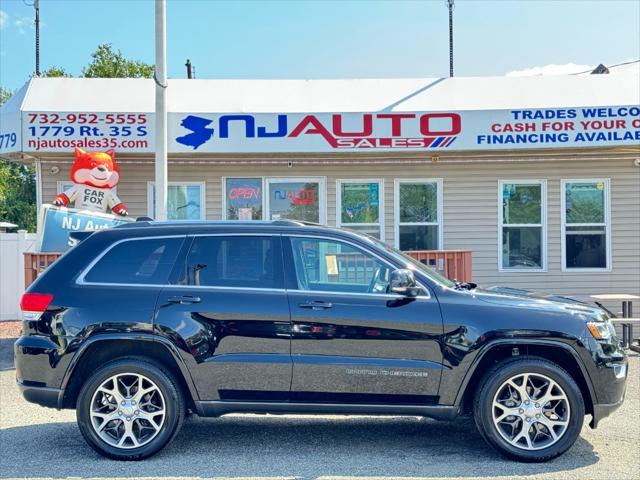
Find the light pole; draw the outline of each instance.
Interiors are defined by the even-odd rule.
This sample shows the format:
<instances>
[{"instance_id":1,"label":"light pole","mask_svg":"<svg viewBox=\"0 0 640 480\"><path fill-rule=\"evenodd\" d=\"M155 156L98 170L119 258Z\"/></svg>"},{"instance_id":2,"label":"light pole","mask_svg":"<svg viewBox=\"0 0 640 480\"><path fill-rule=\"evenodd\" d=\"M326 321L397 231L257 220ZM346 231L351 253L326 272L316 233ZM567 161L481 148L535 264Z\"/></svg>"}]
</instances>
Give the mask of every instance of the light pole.
<instances>
[{"instance_id":1,"label":"light pole","mask_svg":"<svg viewBox=\"0 0 640 480\"><path fill-rule=\"evenodd\" d=\"M35 28L35 75L40 77L40 60L39 37L39 26L40 22L39 17L39 0L33 0L33 3L28 3L24 0L22 1L28 6L33 6L35 11L35 16L34 20Z\"/></svg>"},{"instance_id":2,"label":"light pole","mask_svg":"<svg viewBox=\"0 0 640 480\"><path fill-rule=\"evenodd\" d=\"M39 39L39 0L34 0L35 16L35 46L36 68L36 76L40 76L40 62Z\"/></svg>"},{"instance_id":3,"label":"light pole","mask_svg":"<svg viewBox=\"0 0 640 480\"><path fill-rule=\"evenodd\" d=\"M448 8L449 22L449 53L450 73L450 77L454 77L453 62L453 16L454 0L445 0Z\"/></svg>"},{"instance_id":4,"label":"light pole","mask_svg":"<svg viewBox=\"0 0 640 480\"><path fill-rule=\"evenodd\" d=\"M155 67L154 74L156 103L155 108L155 202L155 219L160 220L167 220L168 163L167 158L167 122L166 99L167 82L166 73L166 0L155 0Z\"/></svg>"}]
</instances>

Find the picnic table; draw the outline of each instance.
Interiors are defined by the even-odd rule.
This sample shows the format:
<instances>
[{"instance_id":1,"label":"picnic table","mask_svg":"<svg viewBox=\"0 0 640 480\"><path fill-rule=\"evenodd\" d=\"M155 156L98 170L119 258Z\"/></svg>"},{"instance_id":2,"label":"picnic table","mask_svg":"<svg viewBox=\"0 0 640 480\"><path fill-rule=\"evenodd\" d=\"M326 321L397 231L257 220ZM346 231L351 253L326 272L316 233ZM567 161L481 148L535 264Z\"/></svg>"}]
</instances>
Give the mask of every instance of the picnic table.
<instances>
[{"instance_id":1,"label":"picnic table","mask_svg":"<svg viewBox=\"0 0 640 480\"><path fill-rule=\"evenodd\" d=\"M622 312L623 318L633 317L633 300L640 299L640 296L629 294L597 294L589 296L594 299L606 301L609 300L622 300Z\"/></svg>"},{"instance_id":2,"label":"picnic table","mask_svg":"<svg viewBox=\"0 0 640 480\"><path fill-rule=\"evenodd\" d=\"M635 331L640 331L640 318L614 318L610 320L614 326L619 325L622 327L622 345L624 348L628 348L636 352L640 352L640 344L633 344L634 338L634 327L639 328Z\"/></svg>"},{"instance_id":3,"label":"picnic table","mask_svg":"<svg viewBox=\"0 0 640 480\"><path fill-rule=\"evenodd\" d=\"M614 325L620 325L622 328L622 344L623 348L627 348L640 353L640 346L633 343L634 339L633 329L635 325L640 330L640 318L633 318L633 300L640 299L640 296L629 294L596 294L589 297L598 300L622 300L622 318L613 318L611 320Z\"/></svg>"}]
</instances>

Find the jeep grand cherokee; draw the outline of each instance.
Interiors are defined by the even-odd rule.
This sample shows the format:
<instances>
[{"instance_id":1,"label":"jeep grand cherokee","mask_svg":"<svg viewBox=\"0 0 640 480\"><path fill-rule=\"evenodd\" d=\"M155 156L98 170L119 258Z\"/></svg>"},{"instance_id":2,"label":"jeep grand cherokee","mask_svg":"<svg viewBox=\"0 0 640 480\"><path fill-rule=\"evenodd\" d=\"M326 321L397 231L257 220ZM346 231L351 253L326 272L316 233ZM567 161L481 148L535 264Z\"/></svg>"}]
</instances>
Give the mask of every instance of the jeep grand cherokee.
<instances>
[{"instance_id":1,"label":"jeep grand cherokee","mask_svg":"<svg viewBox=\"0 0 640 480\"><path fill-rule=\"evenodd\" d=\"M15 344L17 382L27 400L47 407L76 409L80 431L91 447L112 459L139 460L160 451L177 433L187 411L203 416L218 416L233 412L413 415L447 420L471 412L484 439L504 455L524 461L544 461L560 455L574 443L581 430L585 414L591 415L591 428L623 403L628 363L605 311L557 297L493 290L450 281L402 253L367 236L343 230L282 220L270 222L133 223L89 235L52 265L29 288L21 302L24 317L23 334Z\"/></svg>"}]
</instances>

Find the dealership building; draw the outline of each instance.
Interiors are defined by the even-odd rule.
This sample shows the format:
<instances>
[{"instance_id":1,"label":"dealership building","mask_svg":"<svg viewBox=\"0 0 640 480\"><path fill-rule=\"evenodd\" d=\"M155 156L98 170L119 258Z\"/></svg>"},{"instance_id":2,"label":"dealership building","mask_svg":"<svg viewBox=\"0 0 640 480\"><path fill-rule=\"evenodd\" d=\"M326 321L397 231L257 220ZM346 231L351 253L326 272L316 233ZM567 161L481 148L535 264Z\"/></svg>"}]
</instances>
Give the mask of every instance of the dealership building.
<instances>
[{"instance_id":1,"label":"dealership building","mask_svg":"<svg viewBox=\"0 0 640 480\"><path fill-rule=\"evenodd\" d=\"M367 233L403 250L472 250L473 281L586 297L599 293L640 294L640 77L637 70L603 75L342 80L170 80L168 84L169 217L173 219L258 220L291 218L350 228ZM0 157L36 166L38 204L51 203L55 195L72 186L69 175L75 145L92 152L113 149L122 175L116 191L132 216L154 216L154 81L145 79L33 78L1 108Z\"/></svg>"}]
</instances>

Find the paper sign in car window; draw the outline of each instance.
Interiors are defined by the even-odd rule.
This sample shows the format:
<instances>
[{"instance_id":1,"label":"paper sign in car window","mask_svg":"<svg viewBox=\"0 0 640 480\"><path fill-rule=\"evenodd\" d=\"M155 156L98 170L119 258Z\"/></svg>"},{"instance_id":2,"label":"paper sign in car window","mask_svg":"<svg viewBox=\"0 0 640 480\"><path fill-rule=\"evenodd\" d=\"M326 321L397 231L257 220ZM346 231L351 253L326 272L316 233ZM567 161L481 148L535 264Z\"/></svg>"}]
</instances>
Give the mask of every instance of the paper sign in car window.
<instances>
[{"instance_id":1,"label":"paper sign in car window","mask_svg":"<svg viewBox=\"0 0 640 480\"><path fill-rule=\"evenodd\" d=\"M327 272L328 275L338 275L338 271L337 258L335 255L326 255L325 257Z\"/></svg>"}]
</instances>

